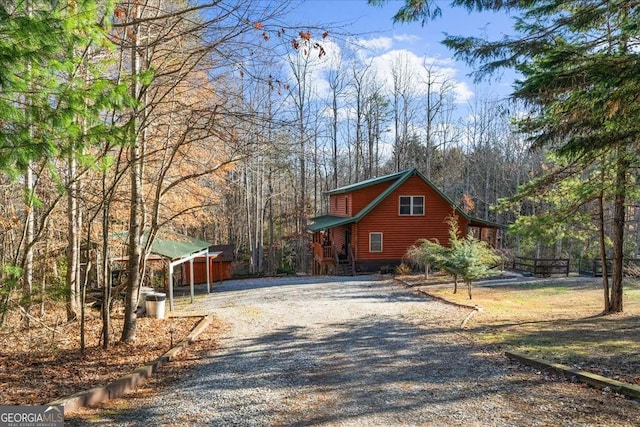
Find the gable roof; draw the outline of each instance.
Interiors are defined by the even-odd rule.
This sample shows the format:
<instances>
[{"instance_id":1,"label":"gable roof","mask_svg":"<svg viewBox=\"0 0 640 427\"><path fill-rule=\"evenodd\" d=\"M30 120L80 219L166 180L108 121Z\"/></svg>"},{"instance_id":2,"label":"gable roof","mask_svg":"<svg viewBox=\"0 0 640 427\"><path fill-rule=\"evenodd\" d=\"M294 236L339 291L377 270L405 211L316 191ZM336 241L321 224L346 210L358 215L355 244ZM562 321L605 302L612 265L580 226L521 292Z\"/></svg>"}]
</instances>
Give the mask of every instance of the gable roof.
<instances>
[{"instance_id":1,"label":"gable roof","mask_svg":"<svg viewBox=\"0 0 640 427\"><path fill-rule=\"evenodd\" d=\"M399 179L411 171L415 170L417 169L410 169L412 170L407 170L370 179L345 186L332 190L326 192L326 194L332 195L333 194L340 194L350 192L359 189L386 182Z\"/></svg>"},{"instance_id":2,"label":"gable roof","mask_svg":"<svg viewBox=\"0 0 640 427\"><path fill-rule=\"evenodd\" d=\"M351 223L357 222L365 216L394 191L411 177L417 175L441 197L454 208L458 214L462 216L473 226L487 226L497 228L503 228L504 226L492 222L479 219L470 216L462 210L448 197L434 185L419 171L415 167L404 171L383 176L363 181L329 191L327 194L341 194L368 187L374 185L386 182L395 181L359 212L355 216L349 217L342 217L329 215L325 215L311 218L312 224L308 227L311 231L316 232L321 230Z\"/></svg>"},{"instance_id":3,"label":"gable roof","mask_svg":"<svg viewBox=\"0 0 640 427\"><path fill-rule=\"evenodd\" d=\"M227 262L231 262L235 261L235 249L234 245L230 244L224 245L212 245L208 248L210 252L215 252L219 251L222 254L215 260L218 261Z\"/></svg>"}]
</instances>

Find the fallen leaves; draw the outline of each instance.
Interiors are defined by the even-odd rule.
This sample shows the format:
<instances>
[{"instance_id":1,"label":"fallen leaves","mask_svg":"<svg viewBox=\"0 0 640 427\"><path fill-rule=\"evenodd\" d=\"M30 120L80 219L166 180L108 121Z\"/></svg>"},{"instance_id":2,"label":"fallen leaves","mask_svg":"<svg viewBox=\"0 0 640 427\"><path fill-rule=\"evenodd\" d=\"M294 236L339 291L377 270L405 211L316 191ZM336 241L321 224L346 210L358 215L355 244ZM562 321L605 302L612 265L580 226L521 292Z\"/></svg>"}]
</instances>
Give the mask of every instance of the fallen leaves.
<instances>
[{"instance_id":1,"label":"fallen leaves","mask_svg":"<svg viewBox=\"0 0 640 427\"><path fill-rule=\"evenodd\" d=\"M171 348L172 338L174 344L184 339L200 318L173 318L165 319L139 318L136 329L137 340L126 344L117 342L122 325L122 319L114 318L111 330L111 339L115 344L107 350L101 349L99 340L101 325L99 317L94 313L89 313L86 328L87 347L84 353L80 352L79 337L79 323L57 325L55 334L41 326L34 325L27 331L20 328L19 321L8 321L0 332L0 405L32 405L43 404L64 396L105 384L118 378L146 363L154 360Z\"/></svg>"}]
</instances>

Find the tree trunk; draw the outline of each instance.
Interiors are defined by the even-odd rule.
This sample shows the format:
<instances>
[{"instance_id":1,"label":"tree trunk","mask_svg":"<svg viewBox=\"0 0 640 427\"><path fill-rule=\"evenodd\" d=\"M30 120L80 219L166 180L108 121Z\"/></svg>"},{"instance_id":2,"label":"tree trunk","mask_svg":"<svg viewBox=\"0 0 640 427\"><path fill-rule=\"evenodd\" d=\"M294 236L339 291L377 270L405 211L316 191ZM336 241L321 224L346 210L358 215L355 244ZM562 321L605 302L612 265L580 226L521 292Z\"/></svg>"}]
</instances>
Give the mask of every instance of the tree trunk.
<instances>
[{"instance_id":1,"label":"tree trunk","mask_svg":"<svg viewBox=\"0 0 640 427\"><path fill-rule=\"evenodd\" d=\"M625 228L626 190L628 163L625 157L626 153L623 148L619 148L617 154L616 174L615 183L614 216L612 259L612 268L611 295L609 308L608 312L623 312L623 259L624 255L623 251L624 233Z\"/></svg>"},{"instance_id":2,"label":"tree trunk","mask_svg":"<svg viewBox=\"0 0 640 427\"><path fill-rule=\"evenodd\" d=\"M268 261L270 274L275 274L277 270L276 265L275 240L275 224L273 204L273 196L274 192L273 181L273 173L271 165L270 167L268 177L268 191L269 197L267 202L268 204L268 235L269 257Z\"/></svg>"},{"instance_id":3,"label":"tree trunk","mask_svg":"<svg viewBox=\"0 0 640 427\"><path fill-rule=\"evenodd\" d=\"M336 90L334 87L332 94L332 153L333 185L333 189L338 188L338 112L339 114L338 106L338 102Z\"/></svg>"},{"instance_id":4,"label":"tree trunk","mask_svg":"<svg viewBox=\"0 0 640 427\"><path fill-rule=\"evenodd\" d=\"M68 292L66 296L66 305L67 321L75 321L78 316L79 305L78 303L80 290L79 287L79 274L80 262L79 257L80 243L79 230L77 194L77 183L75 180L77 165L76 157L72 147L68 162L68 176L69 182L67 192L67 216L68 220L67 253L67 260L66 283L68 288Z\"/></svg>"},{"instance_id":5,"label":"tree trunk","mask_svg":"<svg viewBox=\"0 0 640 427\"><path fill-rule=\"evenodd\" d=\"M33 276L34 272L33 263L34 258L33 249L33 243L35 235L35 217L34 207L35 188L31 162L27 167L25 179L25 187L27 199L25 203L26 216L25 231L25 252L23 260L22 282L22 286L25 314L23 317L23 327L29 328L29 314L31 306L31 302L33 287Z\"/></svg>"},{"instance_id":6,"label":"tree trunk","mask_svg":"<svg viewBox=\"0 0 640 427\"><path fill-rule=\"evenodd\" d=\"M107 189L107 170L102 170L102 194L104 198L102 208L102 240L101 244L102 248L101 253L101 275L98 279L103 288L101 313L102 321L102 345L103 349L108 349L110 345L110 338L109 334L110 328L111 283L111 271L109 265L109 225L110 203L111 194Z\"/></svg>"},{"instance_id":7,"label":"tree trunk","mask_svg":"<svg viewBox=\"0 0 640 427\"><path fill-rule=\"evenodd\" d=\"M137 299L142 278L143 266L142 260L143 250L142 246L144 201L143 196L143 160L142 155L143 134L138 132L137 126L139 110L136 106L133 110L132 122L130 126L131 137L130 160L130 183L131 199L129 221L127 278L124 321L121 339L124 343L135 340ZM137 77L140 71L140 65L141 59L138 52L137 36L140 32L138 24L132 30L131 45L131 73L133 77L131 92L132 98L139 99L140 91L140 83ZM134 11L133 21L137 16L137 11ZM142 109L146 108L142 104Z\"/></svg>"}]
</instances>

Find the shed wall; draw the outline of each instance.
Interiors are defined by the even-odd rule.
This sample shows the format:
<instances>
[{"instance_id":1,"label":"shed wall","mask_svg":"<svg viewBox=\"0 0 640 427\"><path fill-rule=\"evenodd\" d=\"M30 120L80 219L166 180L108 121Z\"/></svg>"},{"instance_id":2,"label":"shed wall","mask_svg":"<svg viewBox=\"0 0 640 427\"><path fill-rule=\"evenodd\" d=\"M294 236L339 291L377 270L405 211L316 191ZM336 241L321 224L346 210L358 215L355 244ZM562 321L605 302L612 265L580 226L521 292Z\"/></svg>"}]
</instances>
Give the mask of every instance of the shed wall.
<instances>
[{"instance_id":1,"label":"shed wall","mask_svg":"<svg viewBox=\"0 0 640 427\"><path fill-rule=\"evenodd\" d=\"M218 261L214 259L210 259L210 281L211 283L229 279L233 276L233 263L226 261ZM197 284L206 283L206 263L204 257L194 259L194 283ZM190 282L190 273L189 262L182 264L183 272L185 279L183 284L188 285Z\"/></svg>"}]
</instances>

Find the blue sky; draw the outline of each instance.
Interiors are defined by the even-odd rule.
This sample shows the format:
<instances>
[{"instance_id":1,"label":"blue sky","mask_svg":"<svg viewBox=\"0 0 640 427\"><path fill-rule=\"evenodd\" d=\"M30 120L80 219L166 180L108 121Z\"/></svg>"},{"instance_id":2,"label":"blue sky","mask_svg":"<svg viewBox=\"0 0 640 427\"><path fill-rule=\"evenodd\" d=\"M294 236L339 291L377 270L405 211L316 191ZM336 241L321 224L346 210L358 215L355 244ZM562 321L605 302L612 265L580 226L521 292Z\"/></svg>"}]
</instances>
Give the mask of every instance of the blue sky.
<instances>
[{"instance_id":1,"label":"blue sky","mask_svg":"<svg viewBox=\"0 0 640 427\"><path fill-rule=\"evenodd\" d=\"M402 4L401 0L393 0L381 7L367 5L367 0L308 0L300 3L292 13L292 17L301 24L333 27L337 29L334 36L341 32L353 34L363 46L371 47L370 58L379 58L380 64L402 51L416 57L433 61L445 67L447 75L458 83L457 96L460 102L471 102L471 97L478 96L506 97L510 92L514 74L506 71L502 78L490 82L486 81L476 84L467 75L472 71L466 64L452 59L453 53L440 43L444 37L445 32L452 35L487 36L494 39L510 32L512 27L512 19L504 14L482 13L469 13L461 9L451 9L447 7L448 2L438 0L443 12L441 17L423 26L419 23L403 24L394 24L392 18Z\"/></svg>"}]
</instances>

